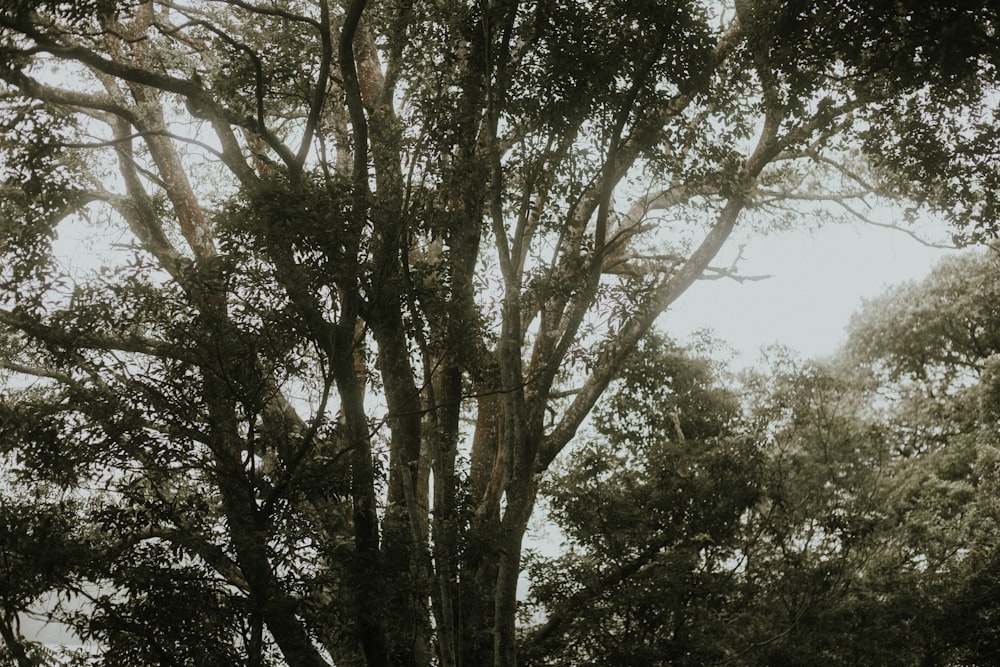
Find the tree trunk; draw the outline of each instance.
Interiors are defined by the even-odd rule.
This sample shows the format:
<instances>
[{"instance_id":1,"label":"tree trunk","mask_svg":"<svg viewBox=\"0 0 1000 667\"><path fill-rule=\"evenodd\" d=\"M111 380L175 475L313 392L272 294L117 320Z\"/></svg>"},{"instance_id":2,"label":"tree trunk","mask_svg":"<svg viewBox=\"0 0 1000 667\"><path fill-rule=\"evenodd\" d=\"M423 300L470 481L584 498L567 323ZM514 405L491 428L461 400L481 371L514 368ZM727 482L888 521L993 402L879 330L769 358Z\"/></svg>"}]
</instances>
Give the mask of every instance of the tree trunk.
<instances>
[{"instance_id":1,"label":"tree trunk","mask_svg":"<svg viewBox=\"0 0 1000 667\"><path fill-rule=\"evenodd\" d=\"M4 641L15 662L18 667L35 667L34 663L29 657L24 647L22 639L18 635L13 625L10 621L6 609L0 615L0 636Z\"/></svg>"}]
</instances>

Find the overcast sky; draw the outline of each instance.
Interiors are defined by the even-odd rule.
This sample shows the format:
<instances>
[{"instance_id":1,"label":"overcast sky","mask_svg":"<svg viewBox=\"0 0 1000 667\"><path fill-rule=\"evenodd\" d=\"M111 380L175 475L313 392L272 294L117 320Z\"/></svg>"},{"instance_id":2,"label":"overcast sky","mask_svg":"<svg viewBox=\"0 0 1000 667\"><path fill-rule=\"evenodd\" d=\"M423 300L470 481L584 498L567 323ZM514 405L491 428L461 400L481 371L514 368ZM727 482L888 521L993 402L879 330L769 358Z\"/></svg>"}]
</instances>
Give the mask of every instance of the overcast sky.
<instances>
[{"instance_id":1,"label":"overcast sky","mask_svg":"<svg viewBox=\"0 0 1000 667\"><path fill-rule=\"evenodd\" d=\"M682 341L700 327L712 328L717 336L736 349L738 364L751 364L758 356L760 347L779 342L800 352L803 357L821 357L834 353L845 339L845 327L864 299L876 296L893 284L924 277L950 251L927 247L900 231L864 225L831 224L813 233L797 231L747 239L739 272L745 275L773 275L765 280L740 283L727 279L697 282L660 321L664 329ZM936 236L938 241L948 238L943 226L930 226L924 233L926 237ZM725 266L738 252L731 246L717 264Z\"/></svg>"}]
</instances>

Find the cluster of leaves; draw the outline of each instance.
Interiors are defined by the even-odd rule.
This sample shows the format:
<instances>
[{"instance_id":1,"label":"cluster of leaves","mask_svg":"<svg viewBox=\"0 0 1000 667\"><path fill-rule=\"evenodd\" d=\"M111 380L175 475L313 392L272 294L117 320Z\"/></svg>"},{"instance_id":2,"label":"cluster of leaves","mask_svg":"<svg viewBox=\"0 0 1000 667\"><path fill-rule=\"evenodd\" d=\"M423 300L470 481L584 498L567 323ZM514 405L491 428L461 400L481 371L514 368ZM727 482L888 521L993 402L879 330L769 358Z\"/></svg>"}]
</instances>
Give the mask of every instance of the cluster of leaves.
<instances>
[{"instance_id":1,"label":"cluster of leaves","mask_svg":"<svg viewBox=\"0 0 1000 667\"><path fill-rule=\"evenodd\" d=\"M142 509L128 500L128 485L123 483L124 495L91 493L86 499L77 499L54 487L46 499L30 498L18 493L6 494L0 509L0 561L3 565L0 581L0 607L3 611L3 622L18 626L17 612L33 609L90 645L105 647L101 656L89 655L87 651L65 651L62 658L80 665L153 664L216 665L238 662L239 647L246 641L241 623L248 615L214 572L194 560L192 552L162 539L172 518L185 512L181 507L168 508L147 503ZM31 642L18 642L7 647L29 653L43 650ZM207 507L185 509L205 513ZM31 486L36 490L43 487L36 480Z\"/></svg>"},{"instance_id":2,"label":"cluster of leaves","mask_svg":"<svg viewBox=\"0 0 1000 667\"><path fill-rule=\"evenodd\" d=\"M975 7L967 1L923 6L908 16L907 27L899 53L904 55L902 66L894 63L887 75L911 80L911 92L893 101L875 106L865 120L871 125L862 135L867 154L886 175L887 187L948 218L956 228L956 238L961 241L979 241L996 236L998 212L993 194L1000 185L993 165L1000 150L996 81L1000 66L1000 47L996 36L1000 30L1000 11L995 7Z\"/></svg>"},{"instance_id":3,"label":"cluster of leaves","mask_svg":"<svg viewBox=\"0 0 1000 667\"><path fill-rule=\"evenodd\" d=\"M761 65L763 82L776 104L802 109L824 97L829 103L880 98L889 90L901 94L867 107L861 114L865 124L858 129L866 155L878 167L884 187L948 217L956 227L956 238L967 243L995 236L997 214L994 193L999 184L994 166L1000 145L997 130L996 83L1000 57L996 36L1000 30L1000 14L995 7L983 7L971 2L927 3L914 1L868 3L864 8L841 2L782 2L770 1L736 3L753 28L748 45L750 56Z\"/></svg>"},{"instance_id":4,"label":"cluster of leaves","mask_svg":"<svg viewBox=\"0 0 1000 667\"><path fill-rule=\"evenodd\" d=\"M91 20L96 16L106 16L129 12L136 4L130 0L86 0L78 2L66 2L62 0L13 0L3 4L3 16L27 23L40 12L49 13L73 24L84 23Z\"/></svg>"},{"instance_id":5,"label":"cluster of leaves","mask_svg":"<svg viewBox=\"0 0 1000 667\"><path fill-rule=\"evenodd\" d=\"M10 290L16 285L24 285L44 275L51 262L50 245L55 235L55 226L67 211L82 204L77 193L80 169L65 154L62 145L76 128L72 118L51 106L17 98L3 103L8 107L0 120L0 133L5 138L0 147L0 192L4 195L0 200L0 249L7 260L0 270L0 286Z\"/></svg>"},{"instance_id":6,"label":"cluster of leaves","mask_svg":"<svg viewBox=\"0 0 1000 667\"><path fill-rule=\"evenodd\" d=\"M549 618L529 642L529 664L709 664L720 657L710 639L724 631L732 574L719 566L740 557L733 547L744 530L743 515L760 501L762 451L739 430L737 397L716 382L709 364L659 336L645 339L596 417L596 436L575 451L569 464L544 484L552 517L564 532L571 550L556 559L536 558L531 565L534 603L547 610Z\"/></svg>"},{"instance_id":7,"label":"cluster of leaves","mask_svg":"<svg viewBox=\"0 0 1000 667\"><path fill-rule=\"evenodd\" d=\"M524 35L536 47L521 76L512 83L511 93L523 108L523 113L539 116L548 124L575 126L585 119L610 118L614 109L606 104L630 96L641 95L645 97L641 106L654 109L677 90L691 91L704 83L697 79L710 55L713 44L703 8L698 3L686 1L650 2L621 0L599 7L576 1L540 3ZM650 81L660 82L657 87L644 90L629 90L636 82L647 80L647 72L657 73ZM621 18L614 28L595 19L606 12ZM550 92L541 99L531 92L540 88Z\"/></svg>"},{"instance_id":8,"label":"cluster of leaves","mask_svg":"<svg viewBox=\"0 0 1000 667\"><path fill-rule=\"evenodd\" d=\"M901 286L863 308L854 321L851 340L841 357L826 363L803 363L776 351L768 369L745 374L734 389L724 389L708 365L660 339L647 339L596 416L596 434L546 484L551 518L560 526L569 553L553 559L535 555L525 637L530 664L985 665L997 662L995 566L1000 548L996 357L994 300L984 297L1000 283L995 254L967 254L945 261L922 283Z\"/></svg>"}]
</instances>

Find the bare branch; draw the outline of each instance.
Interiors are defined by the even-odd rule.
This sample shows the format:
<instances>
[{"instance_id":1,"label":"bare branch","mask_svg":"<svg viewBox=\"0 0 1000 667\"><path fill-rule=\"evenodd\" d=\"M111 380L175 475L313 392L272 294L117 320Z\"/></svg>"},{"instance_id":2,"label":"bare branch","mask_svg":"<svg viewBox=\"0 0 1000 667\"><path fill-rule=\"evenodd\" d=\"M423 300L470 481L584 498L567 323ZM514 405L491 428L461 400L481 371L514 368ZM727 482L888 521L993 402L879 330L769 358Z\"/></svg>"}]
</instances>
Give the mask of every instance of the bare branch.
<instances>
[{"instance_id":1,"label":"bare branch","mask_svg":"<svg viewBox=\"0 0 1000 667\"><path fill-rule=\"evenodd\" d=\"M738 274L727 268L719 268L709 266L704 270L712 275L704 275L699 278L702 280L714 280L726 278L730 279L742 284L742 283L766 280L772 278L774 274L768 274L747 276Z\"/></svg>"},{"instance_id":2,"label":"bare branch","mask_svg":"<svg viewBox=\"0 0 1000 667\"><path fill-rule=\"evenodd\" d=\"M877 227L895 230L905 234L926 247L940 249L958 249L958 245L943 243L937 243L924 239L911 229L896 224L880 222L873 219L850 206L847 202L843 201L834 200L836 204L856 218L869 225Z\"/></svg>"},{"instance_id":3,"label":"bare branch","mask_svg":"<svg viewBox=\"0 0 1000 667\"><path fill-rule=\"evenodd\" d=\"M740 244L737 255L728 268L706 267L705 271L711 273L711 275L702 275L701 280L711 280L723 278L728 278L740 283L765 280L774 277L770 274L753 276L745 276L738 273L738 266L744 257L745 244Z\"/></svg>"}]
</instances>

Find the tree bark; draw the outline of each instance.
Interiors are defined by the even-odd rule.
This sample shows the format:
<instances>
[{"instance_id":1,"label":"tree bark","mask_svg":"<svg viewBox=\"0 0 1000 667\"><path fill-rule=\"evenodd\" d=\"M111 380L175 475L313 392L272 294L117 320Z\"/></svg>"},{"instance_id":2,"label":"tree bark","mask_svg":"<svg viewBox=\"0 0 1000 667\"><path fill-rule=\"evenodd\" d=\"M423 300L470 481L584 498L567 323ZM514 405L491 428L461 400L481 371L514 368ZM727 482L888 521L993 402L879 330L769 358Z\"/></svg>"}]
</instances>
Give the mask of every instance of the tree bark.
<instances>
[{"instance_id":1,"label":"tree bark","mask_svg":"<svg viewBox=\"0 0 1000 667\"><path fill-rule=\"evenodd\" d=\"M4 641L15 662L18 667L35 667L35 663L31 660L26 651L24 646L23 639L18 634L9 619L8 612L4 609L0 614L0 636Z\"/></svg>"}]
</instances>

